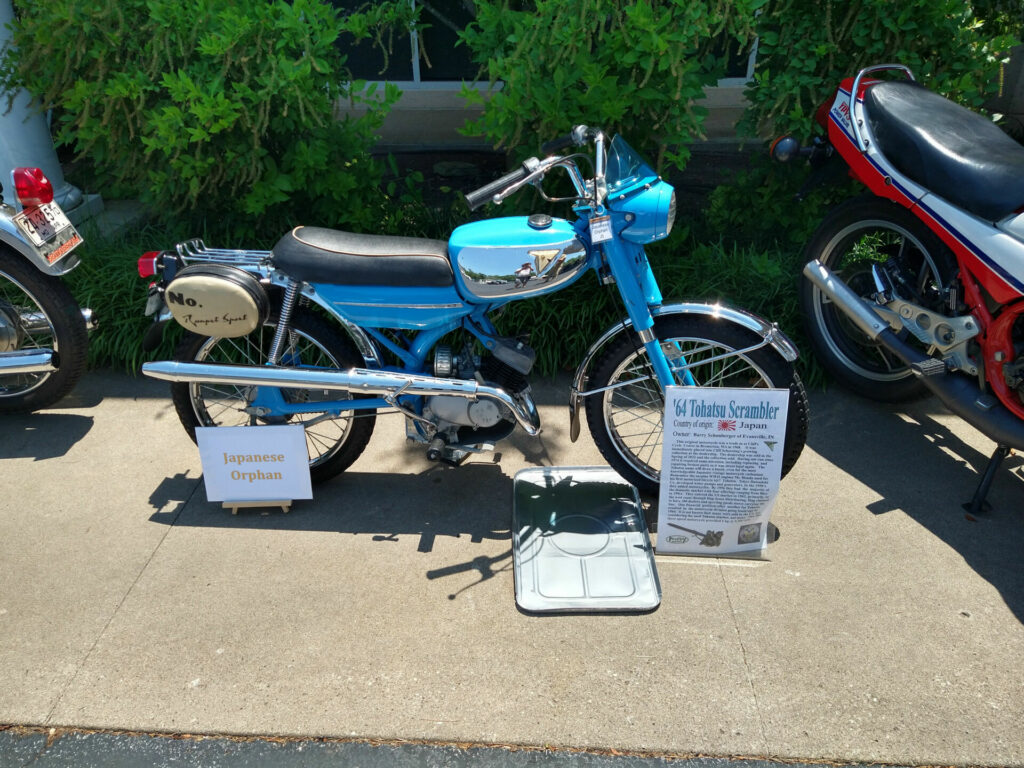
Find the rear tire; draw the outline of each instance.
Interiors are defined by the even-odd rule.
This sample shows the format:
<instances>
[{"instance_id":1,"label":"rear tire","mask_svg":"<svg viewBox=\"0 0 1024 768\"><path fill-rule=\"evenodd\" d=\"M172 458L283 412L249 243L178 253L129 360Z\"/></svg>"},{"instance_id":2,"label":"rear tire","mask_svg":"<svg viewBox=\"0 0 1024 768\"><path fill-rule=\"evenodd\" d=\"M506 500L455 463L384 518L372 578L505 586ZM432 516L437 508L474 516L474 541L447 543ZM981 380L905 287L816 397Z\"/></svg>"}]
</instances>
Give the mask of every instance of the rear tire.
<instances>
[{"instance_id":1,"label":"rear tire","mask_svg":"<svg viewBox=\"0 0 1024 768\"><path fill-rule=\"evenodd\" d=\"M0 351L51 349L57 354L57 370L46 373L0 375L0 413L24 412L46 407L60 400L73 388L85 369L87 360L88 334L79 306L68 289L58 278L41 273L21 256L0 245ZM27 330L22 319L30 314L41 315L42 322Z\"/></svg>"},{"instance_id":2,"label":"rear tire","mask_svg":"<svg viewBox=\"0 0 1024 768\"><path fill-rule=\"evenodd\" d=\"M646 495L657 495L660 479L664 394L643 347L634 333L628 333L610 346L597 361L587 386L590 391L645 376L650 378L634 385L621 387L587 397L585 407L588 425L599 450L613 468ZM761 339L752 331L724 320L692 315L669 315L656 318L654 330L662 344L674 341L692 366L690 370L699 385L741 388L789 388L789 401L782 469L784 477L796 463L806 442L808 419L807 394L792 364L786 361L770 346L703 365L699 361L753 346Z\"/></svg>"},{"instance_id":3,"label":"rear tire","mask_svg":"<svg viewBox=\"0 0 1024 768\"><path fill-rule=\"evenodd\" d=\"M841 204L824 219L805 249L804 263L817 259L835 273L857 294L868 298L875 290L870 265L882 264L905 280L905 284L897 287L902 297L936 311L943 311L942 291L957 274L957 266L953 254L919 219L898 204L871 196L857 198ZM926 396L928 392L904 362L860 331L846 315L835 307L805 276L801 281L800 300L805 325L813 351L825 369L844 387L862 396L879 401L902 402ZM917 347L917 341L904 330L899 336Z\"/></svg>"},{"instance_id":4,"label":"rear tire","mask_svg":"<svg viewBox=\"0 0 1024 768\"><path fill-rule=\"evenodd\" d=\"M194 442L196 426L255 426L277 424L304 424L312 482L322 482L346 470L366 448L375 424L375 411L346 411L305 427L305 423L324 415L324 413L301 414L288 417L258 417L245 412L257 388L224 384L174 383L171 388L173 401L180 420ZM300 310L292 318L291 329L294 335L282 358L283 364L336 369L362 367L363 361L351 340L319 317ZM262 365L266 363L276 324L271 321L246 336L235 338L216 338L187 333L176 350L175 360ZM344 399L346 393L334 390L281 389L289 402Z\"/></svg>"}]
</instances>

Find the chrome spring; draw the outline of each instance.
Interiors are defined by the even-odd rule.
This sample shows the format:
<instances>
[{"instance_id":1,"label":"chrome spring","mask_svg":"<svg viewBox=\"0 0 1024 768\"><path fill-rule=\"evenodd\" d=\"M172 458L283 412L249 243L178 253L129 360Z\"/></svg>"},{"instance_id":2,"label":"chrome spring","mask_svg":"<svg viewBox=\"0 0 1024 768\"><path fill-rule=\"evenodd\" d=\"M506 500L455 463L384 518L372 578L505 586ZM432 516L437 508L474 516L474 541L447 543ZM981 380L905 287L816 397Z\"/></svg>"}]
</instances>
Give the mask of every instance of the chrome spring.
<instances>
[{"instance_id":1,"label":"chrome spring","mask_svg":"<svg viewBox=\"0 0 1024 768\"><path fill-rule=\"evenodd\" d=\"M296 281L289 281L286 288L282 303L279 320L275 330L269 357L270 364L275 365L279 362L284 346L285 336L288 332L291 317L296 304L300 289L300 283Z\"/></svg>"}]
</instances>

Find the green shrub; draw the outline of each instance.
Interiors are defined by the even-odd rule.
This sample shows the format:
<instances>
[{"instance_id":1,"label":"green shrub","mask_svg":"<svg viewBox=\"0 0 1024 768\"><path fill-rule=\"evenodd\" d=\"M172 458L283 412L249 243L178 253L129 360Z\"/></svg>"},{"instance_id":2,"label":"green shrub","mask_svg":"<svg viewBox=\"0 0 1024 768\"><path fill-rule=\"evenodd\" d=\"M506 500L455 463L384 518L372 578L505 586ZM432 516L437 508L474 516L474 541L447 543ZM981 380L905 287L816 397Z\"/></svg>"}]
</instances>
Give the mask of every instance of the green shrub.
<instances>
[{"instance_id":1,"label":"green shrub","mask_svg":"<svg viewBox=\"0 0 1024 768\"><path fill-rule=\"evenodd\" d=\"M929 88L976 109L997 90L999 65L1015 41L1000 2L965 3L958 0L906 0L897 4L887 0L852 0L848 2L821 2L817 0L772 0L758 20L759 45L754 82L746 92L751 105L741 126L752 134L767 132L773 135L790 132L807 137L814 131L813 119L816 109L834 91L842 78L854 75L861 68L874 64L896 62L908 65ZM996 15L992 22L979 15L976 9Z\"/></svg>"},{"instance_id":2,"label":"green shrub","mask_svg":"<svg viewBox=\"0 0 1024 768\"><path fill-rule=\"evenodd\" d=\"M541 143L567 132L575 124L583 123L622 133L661 167L663 158L676 167L684 166L689 153L685 143L701 136L701 125L707 110L699 104L705 88L722 76L728 47L745 49L752 38L755 12L766 0L663 0L536 0L532 2L478 0L476 19L461 36L493 87L481 118L467 125L466 132L483 136L515 153L533 154ZM483 102L477 91L468 88L463 91L468 99Z\"/></svg>"},{"instance_id":3,"label":"green shrub","mask_svg":"<svg viewBox=\"0 0 1024 768\"><path fill-rule=\"evenodd\" d=\"M805 143L823 130L812 119L820 104L831 97L841 80L872 64L897 62L907 64L927 87L976 109L999 88L999 64L1014 43L1013 31L1020 35L1019 17L1015 26L1009 3L997 0L967 4L953 0L910 0L897 4L884 0L854 0L842 3L813 0L772 0L758 19L759 46L754 80L746 92L750 104L740 124L741 131L759 145L762 139L791 133ZM830 205L861 190L853 181L816 188L802 203L793 197L810 176L806 163L785 166L770 163L765 152L731 182L713 191L706 213L706 227L742 241L766 244L778 242L797 248L806 242Z\"/></svg>"},{"instance_id":4,"label":"green shrub","mask_svg":"<svg viewBox=\"0 0 1024 768\"><path fill-rule=\"evenodd\" d=\"M394 87L362 96L364 83L346 83L345 59L335 44L348 30L367 36L375 23L391 23L382 10L409 6L401 0L377 4L370 14L344 17L322 0L271 0L246 4L230 0L49 0L21 5L14 29L15 50L7 52L0 85L28 87L43 109L55 109L55 140L74 149L96 175L87 186L108 195L139 196L157 211L230 220L242 227L256 223L277 231L301 212L302 220L362 229L374 227L384 205L377 188L381 170L369 155L375 132L398 93ZM365 116L338 120L334 111L339 98L363 103Z\"/></svg>"}]
</instances>

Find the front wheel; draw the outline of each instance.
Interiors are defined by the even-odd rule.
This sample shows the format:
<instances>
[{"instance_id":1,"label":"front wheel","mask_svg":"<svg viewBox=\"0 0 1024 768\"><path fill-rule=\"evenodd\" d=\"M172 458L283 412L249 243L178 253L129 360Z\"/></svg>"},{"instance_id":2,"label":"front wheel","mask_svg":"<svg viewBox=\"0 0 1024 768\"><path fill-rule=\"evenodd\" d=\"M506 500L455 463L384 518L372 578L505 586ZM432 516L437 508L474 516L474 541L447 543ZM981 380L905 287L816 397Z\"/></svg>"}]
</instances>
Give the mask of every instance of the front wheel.
<instances>
[{"instance_id":1,"label":"front wheel","mask_svg":"<svg viewBox=\"0 0 1024 768\"><path fill-rule=\"evenodd\" d=\"M53 372L0 375L0 413L30 411L53 404L69 392L83 373L86 364L88 339L86 326L79 307L70 292L58 278L43 274L23 258L0 245L0 353L39 349L53 349L58 366Z\"/></svg>"},{"instance_id":2,"label":"front wheel","mask_svg":"<svg viewBox=\"0 0 1024 768\"><path fill-rule=\"evenodd\" d=\"M196 427L246 426L300 424L304 427L312 482L321 482L343 472L365 449L375 425L374 411L315 412L292 415L260 414L253 405L257 387L190 382L172 384L172 398L180 420L191 438L196 441ZM299 310L293 318L281 365L335 369L345 369L362 366L363 362L352 342L333 327L317 316ZM271 322L261 326L247 336L235 338L216 338L187 333L176 351L175 359L183 361L260 365L266 364L276 326ZM288 388L280 390L287 403L305 403L345 399L345 393L335 390L297 389Z\"/></svg>"},{"instance_id":3,"label":"front wheel","mask_svg":"<svg viewBox=\"0 0 1024 768\"><path fill-rule=\"evenodd\" d=\"M610 465L644 494L652 495L658 492L661 470L664 394L645 350L635 335L631 333L621 338L604 352L595 365L587 387L589 391L605 390L587 397L585 408L589 427L597 446ZM738 352L756 345L760 337L747 329L724 320L701 316L669 315L655 319L654 331L661 344L675 354L681 351L698 386L741 388L789 388L789 401L782 469L783 477L794 466L806 442L808 413L807 394L792 365L769 346L746 352Z\"/></svg>"}]
</instances>

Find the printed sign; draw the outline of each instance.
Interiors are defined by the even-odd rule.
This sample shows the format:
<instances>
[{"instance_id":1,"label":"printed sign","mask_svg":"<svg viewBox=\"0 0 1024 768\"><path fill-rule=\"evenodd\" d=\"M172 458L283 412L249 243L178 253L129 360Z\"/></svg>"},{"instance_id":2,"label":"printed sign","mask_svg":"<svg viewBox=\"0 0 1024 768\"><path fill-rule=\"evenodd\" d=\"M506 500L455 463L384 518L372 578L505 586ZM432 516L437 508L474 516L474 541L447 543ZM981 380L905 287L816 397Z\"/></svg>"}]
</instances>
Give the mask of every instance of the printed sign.
<instances>
[{"instance_id":1,"label":"printed sign","mask_svg":"<svg viewBox=\"0 0 1024 768\"><path fill-rule=\"evenodd\" d=\"M766 547L768 523L780 481L789 395L789 390L668 387L666 397L657 544L658 553L716 556L734 555L755 556Z\"/></svg>"},{"instance_id":2,"label":"printed sign","mask_svg":"<svg viewBox=\"0 0 1024 768\"><path fill-rule=\"evenodd\" d=\"M280 426L196 428L196 432L207 495L209 501L276 501L312 498L305 433L301 425L284 425Z\"/></svg>"}]
</instances>

